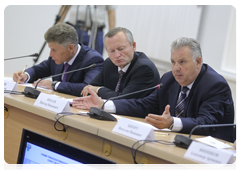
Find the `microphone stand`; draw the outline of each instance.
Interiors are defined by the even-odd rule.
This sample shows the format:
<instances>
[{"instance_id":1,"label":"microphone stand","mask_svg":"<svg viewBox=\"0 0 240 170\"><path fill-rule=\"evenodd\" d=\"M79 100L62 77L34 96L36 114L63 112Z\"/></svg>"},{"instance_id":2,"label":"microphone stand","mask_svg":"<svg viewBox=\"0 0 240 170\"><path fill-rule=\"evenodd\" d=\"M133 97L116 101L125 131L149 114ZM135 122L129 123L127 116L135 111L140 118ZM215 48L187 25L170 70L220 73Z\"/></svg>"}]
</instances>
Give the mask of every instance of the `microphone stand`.
<instances>
[{"instance_id":1,"label":"microphone stand","mask_svg":"<svg viewBox=\"0 0 240 170\"><path fill-rule=\"evenodd\" d=\"M94 62L94 64L92 64L86 67L77 69L75 70L70 71L62 73L56 74L57 75L52 75L48 77L43 78L37 82L37 83L35 87L36 88L29 87L25 87L24 92L21 93L28 97L33 98L35 98L36 99L39 95L41 93L38 89L37 91L37 87L40 81L45 80L43 79L51 78L62 75L70 73L77 71L78 71L91 68L95 68L97 66Z\"/></svg>"},{"instance_id":2,"label":"microphone stand","mask_svg":"<svg viewBox=\"0 0 240 170\"><path fill-rule=\"evenodd\" d=\"M103 110L105 104L108 100L112 100L116 99L130 95L142 92L149 90L151 90L157 88L159 89L163 87L163 85L161 82L160 84L153 87L152 87L145 89L144 89L130 93L114 97L112 97L106 100L103 104L101 108L102 109L100 109L96 107L92 107L89 109L89 113L88 113L90 117L96 119L100 120L117 121L117 119L109 113Z\"/></svg>"},{"instance_id":3,"label":"microphone stand","mask_svg":"<svg viewBox=\"0 0 240 170\"><path fill-rule=\"evenodd\" d=\"M31 55L18 57L8 58L4 59L4 61L9 60L18 59L19 58L32 57L38 57L39 55L40 54L36 53Z\"/></svg>"},{"instance_id":4,"label":"microphone stand","mask_svg":"<svg viewBox=\"0 0 240 170\"><path fill-rule=\"evenodd\" d=\"M189 135L189 137L182 135L176 135L174 139L175 140L174 142L176 146L187 149L192 142L193 140L192 141L191 136L195 129L205 127L219 127L232 126L236 126L236 124L213 124L209 125L196 125L191 131Z\"/></svg>"},{"instance_id":5,"label":"microphone stand","mask_svg":"<svg viewBox=\"0 0 240 170\"><path fill-rule=\"evenodd\" d=\"M56 23L61 23L64 19L65 18L68 11L71 6L72 5L62 5L60 10L57 16L56 17L54 25L58 24ZM39 55L36 59L32 60L34 61L34 65L36 64L44 48L46 44L46 41L45 41L39 53Z\"/></svg>"},{"instance_id":6,"label":"microphone stand","mask_svg":"<svg viewBox=\"0 0 240 170\"><path fill-rule=\"evenodd\" d=\"M191 138L191 136L195 129L205 127L219 127L232 126L236 126L236 124L214 124L210 125L198 125L194 127L191 131L189 135L189 138Z\"/></svg>"}]
</instances>

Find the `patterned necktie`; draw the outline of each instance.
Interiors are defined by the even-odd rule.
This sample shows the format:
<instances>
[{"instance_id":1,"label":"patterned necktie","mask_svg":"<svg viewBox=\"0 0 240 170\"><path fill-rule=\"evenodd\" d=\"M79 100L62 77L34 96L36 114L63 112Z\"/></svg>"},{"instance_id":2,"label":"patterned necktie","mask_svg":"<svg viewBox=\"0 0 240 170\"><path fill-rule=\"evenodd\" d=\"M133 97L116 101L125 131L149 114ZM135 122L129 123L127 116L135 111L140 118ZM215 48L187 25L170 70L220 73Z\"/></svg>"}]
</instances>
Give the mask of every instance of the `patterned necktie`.
<instances>
[{"instance_id":1,"label":"patterned necktie","mask_svg":"<svg viewBox=\"0 0 240 170\"><path fill-rule=\"evenodd\" d=\"M178 100L177 99L177 103L175 109L175 115L176 117L180 117L181 115L184 111L185 101L187 97L186 92L189 90L188 87L184 86L181 91L181 94Z\"/></svg>"},{"instance_id":2,"label":"patterned necktie","mask_svg":"<svg viewBox=\"0 0 240 170\"><path fill-rule=\"evenodd\" d=\"M120 91L119 90L120 83L124 73L121 69L119 72L119 79L116 86L115 91L116 92Z\"/></svg>"},{"instance_id":3,"label":"patterned necktie","mask_svg":"<svg viewBox=\"0 0 240 170\"><path fill-rule=\"evenodd\" d=\"M64 72L68 72L67 71L70 65L67 63L65 63L64 68ZM62 80L62 82L66 82L66 80L67 74L64 74Z\"/></svg>"}]
</instances>

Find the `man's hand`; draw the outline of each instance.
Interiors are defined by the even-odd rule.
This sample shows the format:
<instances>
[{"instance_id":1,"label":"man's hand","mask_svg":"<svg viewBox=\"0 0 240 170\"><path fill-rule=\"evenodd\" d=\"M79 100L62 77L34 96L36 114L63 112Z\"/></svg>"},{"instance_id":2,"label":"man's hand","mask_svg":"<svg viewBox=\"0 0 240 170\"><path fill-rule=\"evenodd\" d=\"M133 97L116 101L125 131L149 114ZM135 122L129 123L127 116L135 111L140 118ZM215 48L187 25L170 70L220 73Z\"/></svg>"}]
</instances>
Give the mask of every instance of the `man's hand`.
<instances>
[{"instance_id":1,"label":"man's hand","mask_svg":"<svg viewBox=\"0 0 240 170\"><path fill-rule=\"evenodd\" d=\"M22 72L23 71L18 71L14 73L13 76L13 80L14 82L18 82L19 80L19 84L21 84L26 83L24 82L28 79L28 75L24 73L23 75Z\"/></svg>"},{"instance_id":2,"label":"man's hand","mask_svg":"<svg viewBox=\"0 0 240 170\"><path fill-rule=\"evenodd\" d=\"M86 86L85 86L81 93L82 96L87 96L89 92L88 93L87 87L92 91L97 94L97 89L101 87L97 86L88 85Z\"/></svg>"},{"instance_id":3,"label":"man's hand","mask_svg":"<svg viewBox=\"0 0 240 170\"><path fill-rule=\"evenodd\" d=\"M80 97L73 99L72 106L78 109L90 110L89 109L91 108L89 107L94 107L101 108L103 104L104 103L102 99L98 97L98 95L88 87L86 87L87 91L91 94L90 96Z\"/></svg>"},{"instance_id":4,"label":"man's hand","mask_svg":"<svg viewBox=\"0 0 240 170\"><path fill-rule=\"evenodd\" d=\"M52 85L52 81L48 80L43 80L39 79L33 83L34 88L39 81L38 87L42 86L48 89L53 90Z\"/></svg>"},{"instance_id":5,"label":"man's hand","mask_svg":"<svg viewBox=\"0 0 240 170\"><path fill-rule=\"evenodd\" d=\"M145 117L145 121L159 129L168 128L172 125L173 121L173 118L171 116L170 111L169 113L170 105L167 105L165 108L165 110L162 115L148 114L149 115Z\"/></svg>"}]
</instances>

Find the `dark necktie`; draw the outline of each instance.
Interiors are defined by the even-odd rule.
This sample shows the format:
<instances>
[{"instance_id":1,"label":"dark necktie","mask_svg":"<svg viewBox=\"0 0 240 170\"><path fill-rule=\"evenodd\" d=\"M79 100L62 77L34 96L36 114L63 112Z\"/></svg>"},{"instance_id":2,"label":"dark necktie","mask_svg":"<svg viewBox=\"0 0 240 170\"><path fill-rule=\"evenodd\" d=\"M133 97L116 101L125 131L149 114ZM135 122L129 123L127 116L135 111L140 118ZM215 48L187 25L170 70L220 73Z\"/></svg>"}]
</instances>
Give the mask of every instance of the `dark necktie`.
<instances>
[{"instance_id":1,"label":"dark necktie","mask_svg":"<svg viewBox=\"0 0 240 170\"><path fill-rule=\"evenodd\" d=\"M115 91L116 92L120 91L119 90L119 88L121 81L122 78L124 73L121 69L119 72L119 79L116 86Z\"/></svg>"},{"instance_id":2,"label":"dark necktie","mask_svg":"<svg viewBox=\"0 0 240 170\"><path fill-rule=\"evenodd\" d=\"M67 63L65 63L64 68L64 72L68 72L67 71L70 65ZM66 82L66 80L67 74L64 74L62 80L62 82Z\"/></svg>"},{"instance_id":3,"label":"dark necktie","mask_svg":"<svg viewBox=\"0 0 240 170\"><path fill-rule=\"evenodd\" d=\"M188 87L184 86L181 91L181 93L179 99L178 98L177 103L175 109L175 115L176 117L180 117L184 115L181 114L184 112L185 101L187 97L186 92L189 90Z\"/></svg>"}]
</instances>

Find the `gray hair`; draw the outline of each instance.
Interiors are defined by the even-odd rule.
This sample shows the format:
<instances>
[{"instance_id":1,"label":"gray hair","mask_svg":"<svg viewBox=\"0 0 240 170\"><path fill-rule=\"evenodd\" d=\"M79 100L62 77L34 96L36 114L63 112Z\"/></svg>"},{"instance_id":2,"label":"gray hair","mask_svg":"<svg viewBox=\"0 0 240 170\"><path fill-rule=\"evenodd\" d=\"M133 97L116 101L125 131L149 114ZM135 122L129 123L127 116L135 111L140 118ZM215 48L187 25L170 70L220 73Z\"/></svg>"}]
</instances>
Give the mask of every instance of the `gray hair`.
<instances>
[{"instance_id":1,"label":"gray hair","mask_svg":"<svg viewBox=\"0 0 240 170\"><path fill-rule=\"evenodd\" d=\"M127 29L122 27L116 27L112 29L104 36L104 41L106 38L107 37L112 37L118 33L121 32L123 32L126 36L130 45L132 45L134 41L132 33Z\"/></svg>"},{"instance_id":2,"label":"gray hair","mask_svg":"<svg viewBox=\"0 0 240 170\"><path fill-rule=\"evenodd\" d=\"M64 47L65 47L66 49L69 44L73 44L76 48L78 44L78 35L75 29L71 26L65 23L60 23L58 24L57 24L48 29L46 33L45 32L44 37L47 43L51 42L55 42L58 43Z\"/></svg>"},{"instance_id":3,"label":"gray hair","mask_svg":"<svg viewBox=\"0 0 240 170\"><path fill-rule=\"evenodd\" d=\"M191 53L194 60L198 59L197 58L197 57L201 57L202 59L202 54L200 44L198 41L192 38L181 37L179 38L174 41L173 42L171 46L171 53L174 50L179 49L183 47L187 47L186 46L190 48L190 53Z\"/></svg>"}]
</instances>

